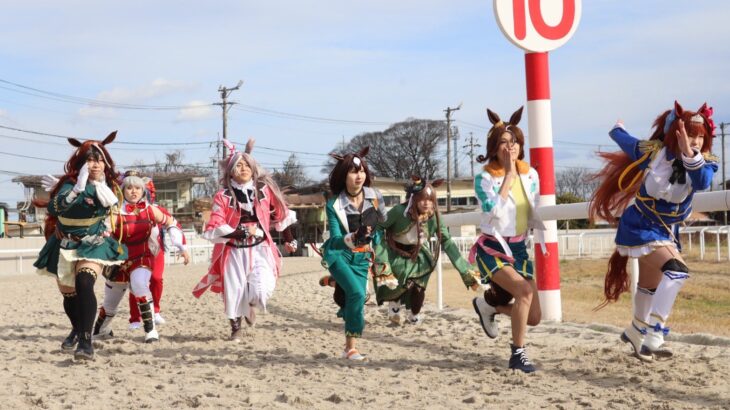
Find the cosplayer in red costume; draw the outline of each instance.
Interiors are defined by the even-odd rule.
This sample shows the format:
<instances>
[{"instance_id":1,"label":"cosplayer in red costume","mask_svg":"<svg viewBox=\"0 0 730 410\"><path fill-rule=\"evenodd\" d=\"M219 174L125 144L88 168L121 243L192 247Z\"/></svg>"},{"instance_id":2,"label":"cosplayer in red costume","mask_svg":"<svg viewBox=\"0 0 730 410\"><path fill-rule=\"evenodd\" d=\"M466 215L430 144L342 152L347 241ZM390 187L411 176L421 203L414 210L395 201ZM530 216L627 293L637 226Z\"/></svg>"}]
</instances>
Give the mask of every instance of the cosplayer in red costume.
<instances>
[{"instance_id":1,"label":"cosplayer in red costume","mask_svg":"<svg viewBox=\"0 0 730 410\"><path fill-rule=\"evenodd\" d=\"M158 238L158 243L161 251L155 256L150 284L154 308L154 321L156 325L164 324L165 320L161 314L161 298L163 291L163 275L165 267L165 256L164 247L163 232L161 229ZM132 293L129 294L129 304L130 312L129 325L130 329L136 329L142 327L142 321L136 299ZM148 180L146 184L147 198L150 204L154 204L162 213L168 217L172 217L168 210L156 203L156 191L152 180ZM186 240L183 235L183 244L186 244ZM157 228L163 228L159 224ZM181 229L179 222L177 226Z\"/></svg>"},{"instance_id":2,"label":"cosplayer in red costume","mask_svg":"<svg viewBox=\"0 0 730 410\"><path fill-rule=\"evenodd\" d=\"M114 274L108 276L105 285L105 297L94 328L94 335L111 336L112 332L110 325L128 285L138 304L145 332L145 342L153 342L160 339L154 323L152 304L152 294L150 290L150 280L156 256L160 250L158 240L158 225L164 225L171 239L172 244L181 251L186 265L189 261L189 255L182 242L183 235L174 219L163 214L156 206L148 204L144 197L145 184L143 180L134 173L128 173L122 183L124 202L118 214L112 214L112 231L129 249L129 257Z\"/></svg>"}]
</instances>

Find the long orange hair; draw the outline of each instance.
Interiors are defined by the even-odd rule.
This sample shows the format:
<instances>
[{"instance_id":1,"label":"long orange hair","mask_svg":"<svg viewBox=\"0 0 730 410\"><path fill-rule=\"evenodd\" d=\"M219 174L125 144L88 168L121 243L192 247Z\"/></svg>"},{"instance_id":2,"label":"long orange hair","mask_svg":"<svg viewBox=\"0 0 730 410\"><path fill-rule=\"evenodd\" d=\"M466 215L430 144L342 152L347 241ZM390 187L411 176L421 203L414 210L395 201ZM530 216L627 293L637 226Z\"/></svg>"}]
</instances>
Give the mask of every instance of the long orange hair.
<instances>
[{"instance_id":1,"label":"long orange hair","mask_svg":"<svg viewBox=\"0 0 730 410\"><path fill-rule=\"evenodd\" d=\"M637 166L628 171L623 177L625 181L634 181L633 185L620 189L618 182L627 167L634 162L625 152L599 152L598 154L605 162L604 168L593 176L600 181L600 185L592 196L589 207L589 216L592 222L597 218L601 218L613 224L617 222L615 214L623 212L630 201L637 193L641 185L641 177L634 179L643 171ZM675 101L673 110L667 110L657 117L653 124L654 130L649 141L661 141L667 149L678 157L681 153L676 135L679 128L679 118L684 121L687 134L692 137L704 135L701 153L707 153L711 151L714 126L712 119L712 109L705 103L695 112L683 109L679 103ZM615 302L621 294L627 291L629 286L626 265L628 258L615 251L610 259L604 285L604 295L606 300L598 308L602 307L611 302ZM700 122L691 121L696 115L700 115L704 121ZM671 113L674 118L665 131L665 126Z\"/></svg>"}]
</instances>

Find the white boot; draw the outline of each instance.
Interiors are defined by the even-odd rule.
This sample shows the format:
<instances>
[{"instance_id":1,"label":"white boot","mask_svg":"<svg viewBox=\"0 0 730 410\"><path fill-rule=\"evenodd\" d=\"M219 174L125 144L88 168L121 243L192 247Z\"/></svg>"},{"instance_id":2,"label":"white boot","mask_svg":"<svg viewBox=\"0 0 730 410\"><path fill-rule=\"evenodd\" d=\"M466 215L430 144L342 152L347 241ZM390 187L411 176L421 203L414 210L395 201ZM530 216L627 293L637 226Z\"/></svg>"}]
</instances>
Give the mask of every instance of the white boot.
<instances>
[{"instance_id":1,"label":"white boot","mask_svg":"<svg viewBox=\"0 0 730 410\"><path fill-rule=\"evenodd\" d=\"M621 336L621 340L626 343L629 343L632 347L636 357L643 361L653 361L653 356L649 350L643 345L644 340L647 330L641 323L633 319L631 325L625 329Z\"/></svg>"},{"instance_id":2,"label":"white boot","mask_svg":"<svg viewBox=\"0 0 730 410\"><path fill-rule=\"evenodd\" d=\"M647 334L642 345L658 358L669 358L673 356L673 351L664 345L664 336L669 333L669 328L665 327L664 321L659 320L654 316L651 317L650 327L647 330Z\"/></svg>"}]
</instances>

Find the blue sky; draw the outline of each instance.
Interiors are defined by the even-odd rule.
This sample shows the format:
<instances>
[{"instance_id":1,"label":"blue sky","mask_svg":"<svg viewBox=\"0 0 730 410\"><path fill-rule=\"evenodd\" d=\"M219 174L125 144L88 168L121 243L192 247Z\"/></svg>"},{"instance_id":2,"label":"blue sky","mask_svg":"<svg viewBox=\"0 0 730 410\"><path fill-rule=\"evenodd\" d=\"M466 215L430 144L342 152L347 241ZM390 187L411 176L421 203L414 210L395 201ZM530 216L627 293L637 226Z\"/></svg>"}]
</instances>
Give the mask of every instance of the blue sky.
<instances>
[{"instance_id":1,"label":"blue sky","mask_svg":"<svg viewBox=\"0 0 730 410\"><path fill-rule=\"evenodd\" d=\"M524 53L504 38L495 21L491 1L381 0L357 1L281 1L193 1L117 2L67 1L2 2L0 21L0 80L60 94L139 106L197 106L219 102L218 85L233 86L241 79L245 84L230 97L241 104L229 112L229 139L243 142L250 136L257 138L256 157L270 168L280 164L295 150L313 178L323 178L318 169L325 155L339 142L365 131L381 130L408 117L442 119L444 108L463 102L463 108L453 115L463 137L472 132L484 146L487 106L505 117L525 102ZM730 122L730 1L629 1L585 0L579 29L566 45L550 53L553 124L557 167L599 167L593 151L612 146L606 132L619 117L636 136L647 137L653 119L676 99L693 110L707 100L715 109L715 122ZM221 112L219 106L181 110L130 110L93 107L29 95L27 90L0 81L0 126L85 138L98 138L119 129L118 142L203 143L217 139L221 131ZM13 203L24 198L21 186L10 182L12 172L33 174L58 173L72 149L64 140L0 128L0 200ZM109 147L118 165L155 161L176 146L147 146L116 144ZM202 144L183 146L186 163L206 162L216 151ZM285 115L263 115L258 109L336 120L305 120ZM460 160L462 174L468 172L468 159L462 152ZM46 159L18 158L19 154Z\"/></svg>"}]
</instances>

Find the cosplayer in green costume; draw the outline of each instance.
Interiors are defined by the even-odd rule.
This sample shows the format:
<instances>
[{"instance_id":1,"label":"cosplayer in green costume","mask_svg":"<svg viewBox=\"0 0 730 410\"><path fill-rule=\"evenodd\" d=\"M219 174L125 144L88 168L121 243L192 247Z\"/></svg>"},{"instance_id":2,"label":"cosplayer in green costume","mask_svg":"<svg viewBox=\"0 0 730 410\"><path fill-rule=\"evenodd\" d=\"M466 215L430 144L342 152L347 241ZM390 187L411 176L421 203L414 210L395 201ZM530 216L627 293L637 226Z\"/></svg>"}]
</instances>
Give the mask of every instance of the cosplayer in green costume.
<instances>
[{"instance_id":1,"label":"cosplayer in green costume","mask_svg":"<svg viewBox=\"0 0 730 410\"><path fill-rule=\"evenodd\" d=\"M456 244L451 238L447 229L440 221L435 190L444 180L439 180L429 183L415 176L411 185L406 188L408 201L394 207L388 212L386 221L378 226L378 231L383 233L386 239L375 246L375 262L374 266L377 301L379 305L386 301L390 302L388 313L389 319L394 323L401 323L400 308L402 303L410 310L408 318L411 323L416 324L422 321L420 313L425 297L425 290L431 275L436 266L437 260L429 246L430 239L435 238L435 249L443 249L458 272L466 286L475 290L481 289L479 275L462 256Z\"/></svg>"},{"instance_id":2,"label":"cosplayer in green costume","mask_svg":"<svg viewBox=\"0 0 730 410\"><path fill-rule=\"evenodd\" d=\"M111 208L119 203L115 191L119 192L113 161L104 147L115 139L116 131L102 141L87 140L83 143L70 137L69 142L78 149L65 165L66 174L57 181L52 177L44 178L44 186L52 187L49 202L36 201L37 206L47 206L48 214L45 224L46 242L34 264L40 274L56 276L59 289L64 297L64 309L72 325L72 331L62 344L62 350L74 350L75 359L93 359L94 354L91 342L91 332L96 313L97 303L94 291L94 284L98 274L115 265L121 264L127 256L127 248L108 234L107 219Z\"/></svg>"},{"instance_id":3,"label":"cosplayer in green costume","mask_svg":"<svg viewBox=\"0 0 730 410\"><path fill-rule=\"evenodd\" d=\"M348 154L344 156L332 155L338 162L330 174L329 182L333 197L327 201L326 210L330 237L323 245L323 263L328 269L336 281L335 300L340 307L345 324L346 345L342 357L346 359L362 361L366 358L355 349L355 339L361 337L364 327L364 306L366 294L367 280L372 254L370 243L374 240L376 224L384 219L384 207L382 197L379 192L370 187L371 177L364 158L368 151L368 146L356 154Z\"/></svg>"}]
</instances>

